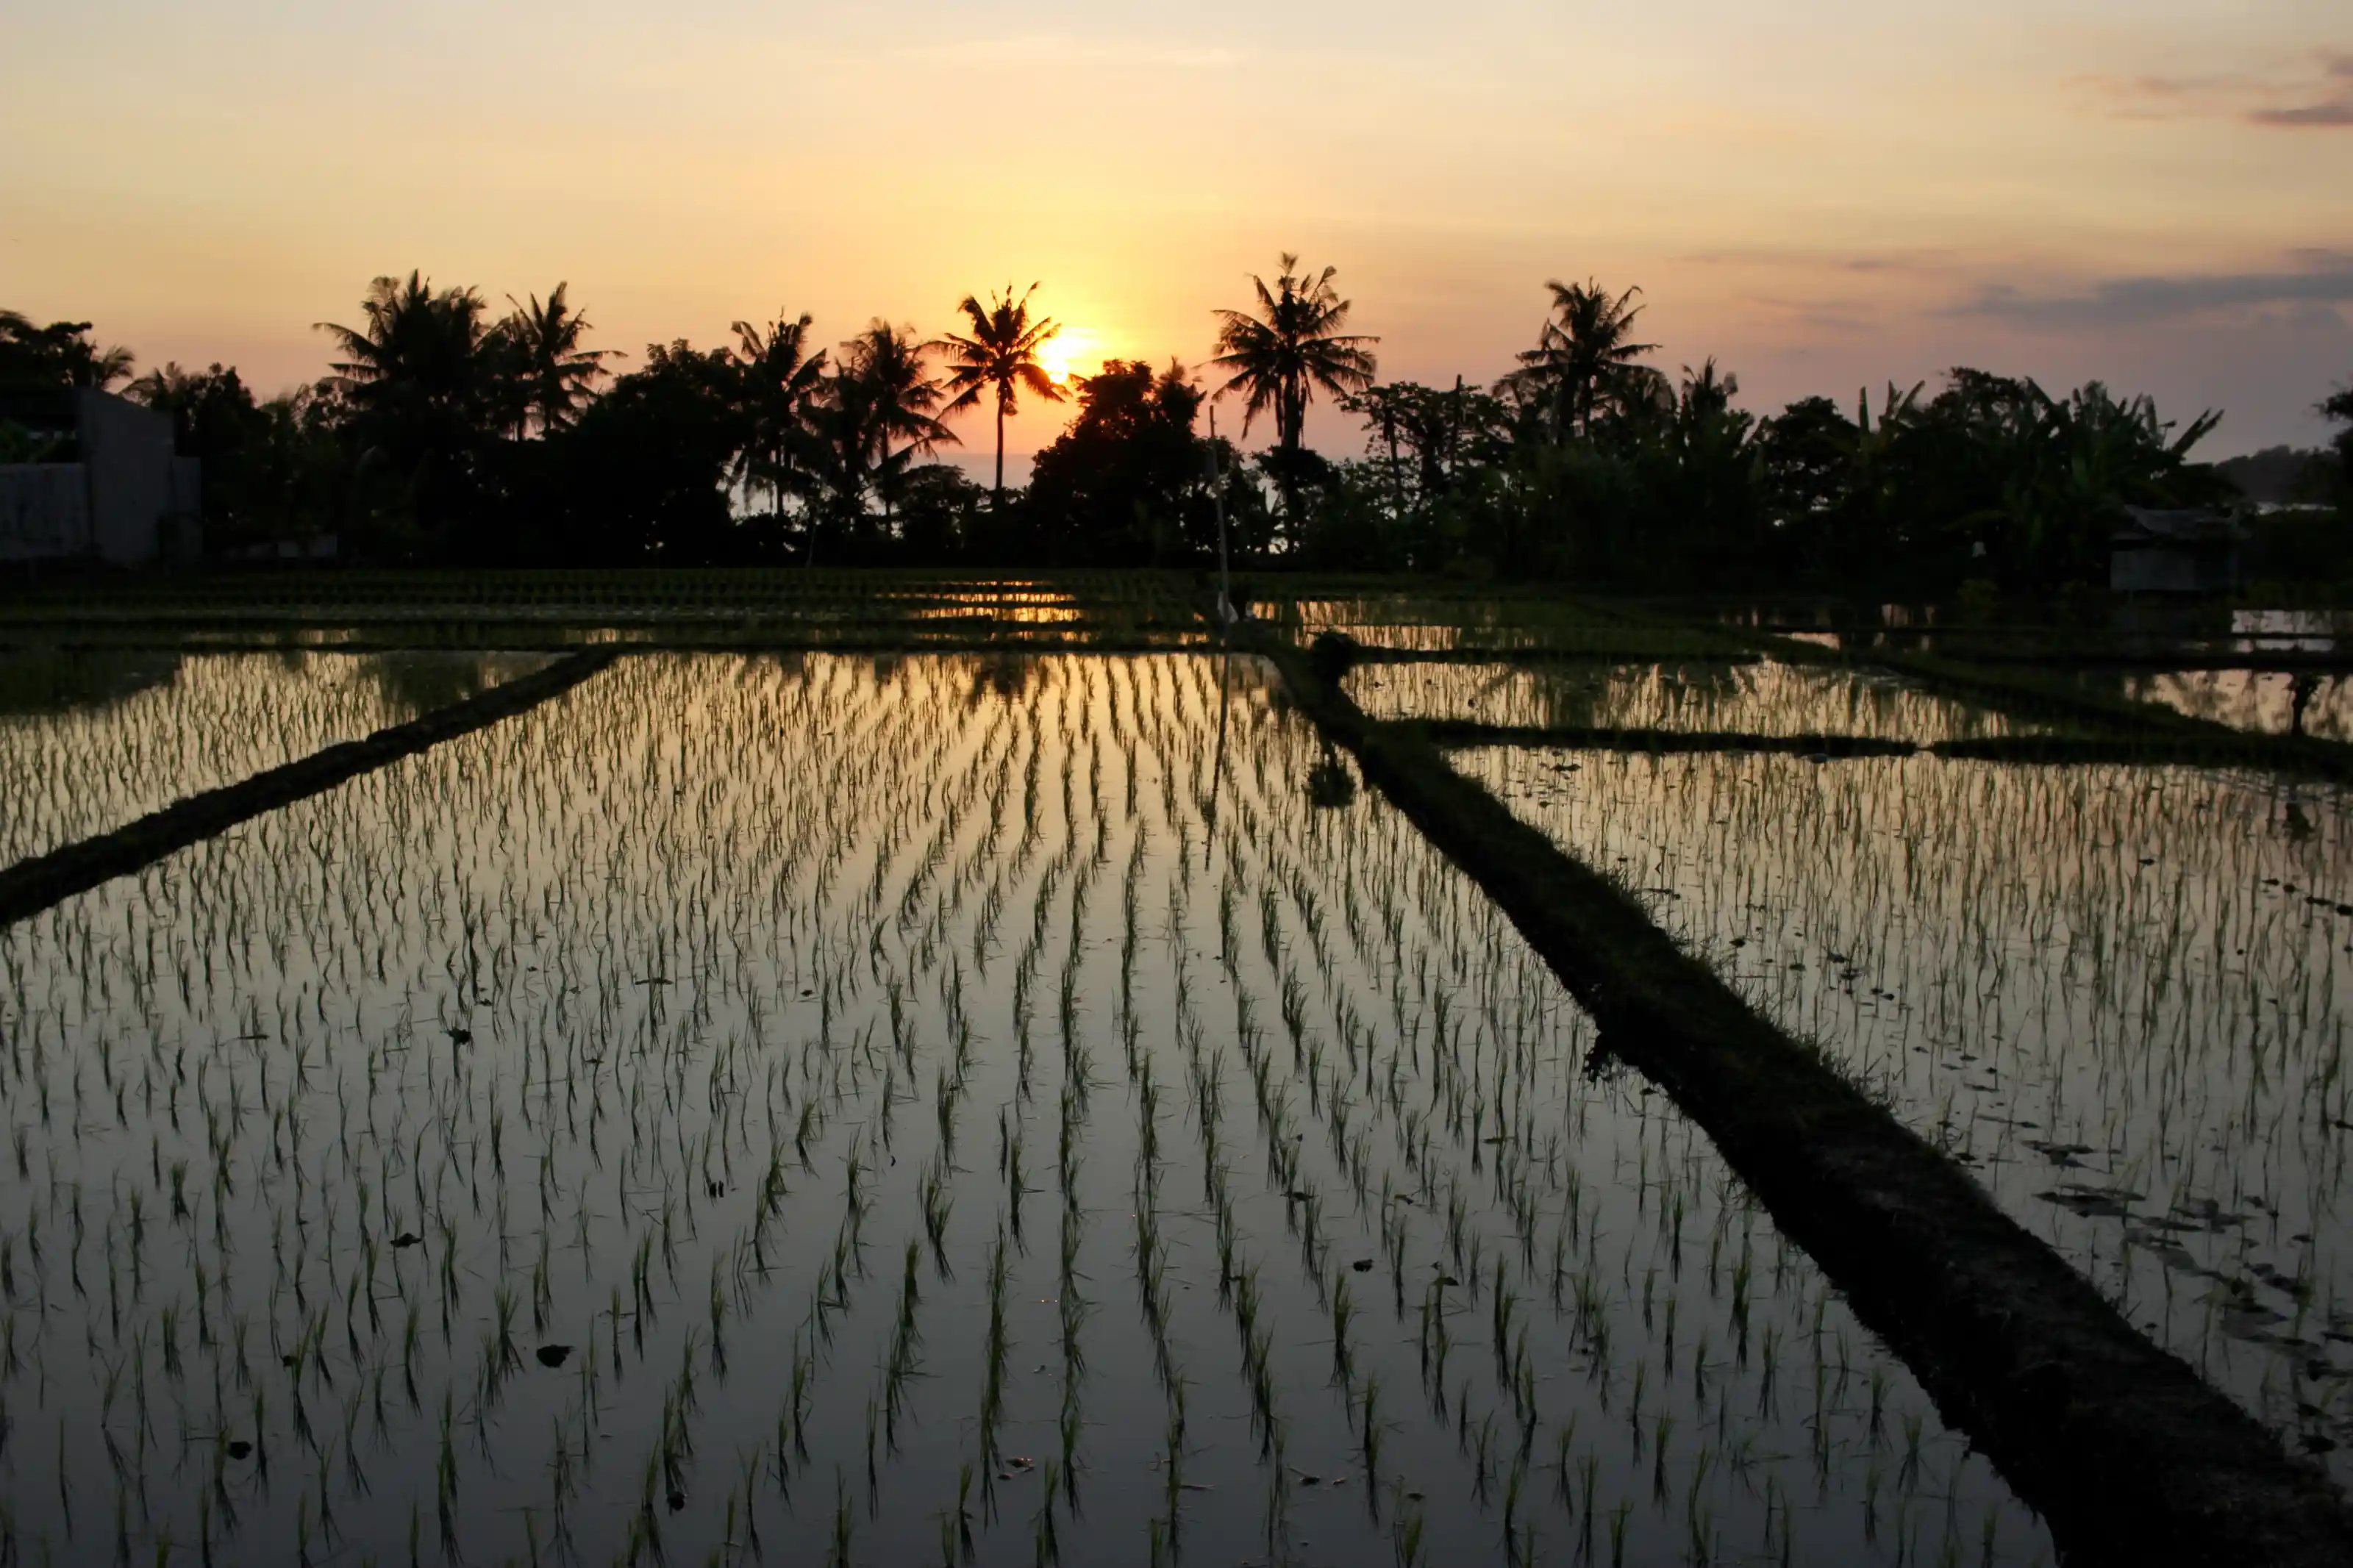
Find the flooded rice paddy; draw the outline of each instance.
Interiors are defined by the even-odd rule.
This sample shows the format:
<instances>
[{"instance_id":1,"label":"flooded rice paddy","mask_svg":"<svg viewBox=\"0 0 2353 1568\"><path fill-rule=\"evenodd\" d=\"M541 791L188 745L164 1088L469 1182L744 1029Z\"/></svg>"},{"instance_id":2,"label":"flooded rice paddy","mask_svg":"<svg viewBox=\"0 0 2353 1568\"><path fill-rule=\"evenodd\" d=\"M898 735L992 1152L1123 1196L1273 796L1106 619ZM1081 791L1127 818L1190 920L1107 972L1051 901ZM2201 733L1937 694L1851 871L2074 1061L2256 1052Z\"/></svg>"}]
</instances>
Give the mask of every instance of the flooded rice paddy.
<instances>
[{"instance_id":1,"label":"flooded rice paddy","mask_svg":"<svg viewBox=\"0 0 2353 1568\"><path fill-rule=\"evenodd\" d=\"M2084 1271L2128 1316L2347 1481L2353 1442L2353 1085L2346 1080L2346 1020L2353 1015L2353 850L2338 791L2179 767L2017 767L1925 757L1836 761L1725 753L1662 757L1534 750L1463 753L1456 761L1581 858L1615 873L1664 927L1710 959L1768 1018L1819 1044L1910 1124L1954 1152L2010 1212Z\"/></svg>"},{"instance_id":2,"label":"flooded rice paddy","mask_svg":"<svg viewBox=\"0 0 2353 1568\"><path fill-rule=\"evenodd\" d=\"M32 1562L2033 1563L2049 1538L1661 1095L1588 1063L1592 1027L1482 895L1327 753L1249 665L1196 657L876 659L642 655L526 714L368 774L1 931L0 1559ZM2312 1224L2331 1149L2284 1087L2316 1080L2315 1015L2340 930L2280 895L2184 880L2272 868L2178 841L2202 819L2186 792L2168 834L2144 795L2060 820L2174 854L2155 876L2087 847L2076 888L2123 900L2134 936L2190 898L2175 950L2205 952L2200 914L2259 953L2146 1007L2136 966L2098 993L2122 1023L2077 1047L2030 1025L2059 1004L1946 996L1938 1029L1989 1023L2001 1084L2042 1062L2047 1138L2087 1145L2052 1182L2143 1188L2228 1220L2168 1243L2305 1268L2278 1226ZM1751 795L1693 794L1651 763L1584 766L1608 826L1550 816L1567 837L1711 830L1641 872L1734 907L1781 952L1835 939L1860 977L1925 1006L1953 959L1862 928L1970 878L1990 900L1984 937L2022 910L2037 937L2066 931L2010 863L1836 890L1721 836ZM2043 1130L1995 1136L1926 1026L1874 1047L1893 1092L1950 1082L1958 1144L1984 1161ZM2162 1089L2203 1109L2157 1120L2187 1175L2113 1165ZM2338 839L2308 814L2306 835L2262 840L2302 889ZM2075 1048L2126 1106L2094 1142L2067 1059ZM1859 999L1777 978L1765 1001L1843 1017ZM1906 775L1804 770L1805 788ZM1854 801L1816 832L1879 821Z\"/></svg>"},{"instance_id":3,"label":"flooded rice paddy","mask_svg":"<svg viewBox=\"0 0 2353 1568\"><path fill-rule=\"evenodd\" d=\"M547 664L546 656L406 652L355 654L195 654L135 651L0 656L0 865L6 865L117 827L186 795L231 783L343 741L358 738Z\"/></svg>"},{"instance_id":4,"label":"flooded rice paddy","mask_svg":"<svg viewBox=\"0 0 2353 1568\"><path fill-rule=\"evenodd\" d=\"M2181 714L2257 733L2282 734L2295 732L2335 741L2353 741L2353 684L2334 674L2298 675L2246 668L2085 675L2082 682L2092 689L2114 692L2134 700L2160 705Z\"/></svg>"}]
</instances>

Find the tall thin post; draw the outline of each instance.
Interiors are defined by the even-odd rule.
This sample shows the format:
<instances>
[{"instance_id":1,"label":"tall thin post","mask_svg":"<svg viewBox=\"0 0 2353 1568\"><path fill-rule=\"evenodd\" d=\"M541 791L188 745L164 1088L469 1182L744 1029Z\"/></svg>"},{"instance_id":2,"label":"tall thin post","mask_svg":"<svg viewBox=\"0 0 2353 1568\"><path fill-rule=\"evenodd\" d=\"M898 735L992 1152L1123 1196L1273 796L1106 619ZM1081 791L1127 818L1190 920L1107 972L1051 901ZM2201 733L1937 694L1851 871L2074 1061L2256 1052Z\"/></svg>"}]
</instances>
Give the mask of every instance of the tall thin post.
<instances>
[{"instance_id":1,"label":"tall thin post","mask_svg":"<svg viewBox=\"0 0 2353 1568\"><path fill-rule=\"evenodd\" d=\"M1223 500L1223 476L1218 455L1214 404L1209 408L1210 442L1205 456L1217 517L1219 565L1219 585L1217 605L1221 632L1238 618L1230 603L1227 520Z\"/></svg>"}]
</instances>

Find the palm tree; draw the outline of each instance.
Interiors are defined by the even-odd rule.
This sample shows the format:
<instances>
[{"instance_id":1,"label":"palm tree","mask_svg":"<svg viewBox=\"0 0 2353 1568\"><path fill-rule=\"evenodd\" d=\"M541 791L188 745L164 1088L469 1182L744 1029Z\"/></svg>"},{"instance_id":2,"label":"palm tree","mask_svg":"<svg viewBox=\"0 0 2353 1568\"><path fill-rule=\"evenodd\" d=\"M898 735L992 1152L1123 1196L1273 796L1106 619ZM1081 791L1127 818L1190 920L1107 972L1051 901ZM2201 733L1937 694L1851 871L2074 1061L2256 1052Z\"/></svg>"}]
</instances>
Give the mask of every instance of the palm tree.
<instances>
[{"instance_id":1,"label":"palm tree","mask_svg":"<svg viewBox=\"0 0 2353 1568\"><path fill-rule=\"evenodd\" d=\"M975 295L967 295L957 306L970 323L970 336L949 334L923 346L946 354L950 371L941 389L953 395L939 412L947 416L978 404L984 393L993 388L996 399L996 465L993 504L1001 510L1003 503L1004 425L1007 415L1018 412L1018 389L1025 387L1046 402L1061 402L1066 396L1037 360L1037 351L1060 331L1049 317L1031 322L1028 303L1039 285L1035 282L1017 299L1010 285L985 309Z\"/></svg>"},{"instance_id":2,"label":"palm tree","mask_svg":"<svg viewBox=\"0 0 2353 1568\"><path fill-rule=\"evenodd\" d=\"M915 342L912 329L899 329L878 318L859 336L841 345L841 363L860 385L869 411L877 486L888 516L902 477L915 456L930 456L942 445L958 443L958 438L937 416L944 393L930 375L923 346Z\"/></svg>"},{"instance_id":3,"label":"palm tree","mask_svg":"<svg viewBox=\"0 0 2353 1568\"><path fill-rule=\"evenodd\" d=\"M1258 297L1257 313L1217 310L1219 325L1214 363L1233 372L1217 395L1240 389L1246 394L1244 435L1258 414L1272 409L1279 445L1287 459L1298 451L1305 410L1318 387L1337 399L1373 384L1377 362L1368 346L1378 338L1341 333L1352 306L1331 285L1337 268L1328 267L1312 279L1298 272L1298 256L1283 252L1281 273L1272 290L1259 276L1251 277Z\"/></svg>"},{"instance_id":4,"label":"palm tree","mask_svg":"<svg viewBox=\"0 0 2353 1568\"><path fill-rule=\"evenodd\" d=\"M807 341L814 319L806 312L788 321L781 310L776 321L766 328L739 320L732 324L737 335L741 405L750 434L736 460L734 479L746 487L764 480L770 489L773 510L781 510L783 493L797 476L797 448L803 438L808 405L822 384L828 359L824 351L807 352Z\"/></svg>"},{"instance_id":5,"label":"palm tree","mask_svg":"<svg viewBox=\"0 0 2353 1568\"><path fill-rule=\"evenodd\" d=\"M416 270L405 279L388 276L375 279L363 302L364 325L353 327L321 322L340 354L323 388L343 398L361 470L391 482L390 506L432 531L460 526L483 498L480 479L485 454L497 434L515 426L507 363L512 347L484 325L485 302L472 288L438 290Z\"/></svg>"},{"instance_id":6,"label":"palm tree","mask_svg":"<svg viewBox=\"0 0 2353 1568\"><path fill-rule=\"evenodd\" d=\"M528 296L528 306L508 299L515 310L501 329L516 354L523 406L536 416L543 435L568 426L596 381L607 374L602 363L607 357L619 357L619 351L585 349L581 344L591 326L584 311L571 310L566 300L568 282L559 281L543 305L536 295Z\"/></svg>"},{"instance_id":7,"label":"palm tree","mask_svg":"<svg viewBox=\"0 0 2353 1568\"><path fill-rule=\"evenodd\" d=\"M484 301L474 289L451 289L437 293L417 270L405 280L385 275L374 279L363 303L364 326L357 328L321 322L343 357L331 363L330 384L361 410L399 426L476 416L491 400L483 322Z\"/></svg>"},{"instance_id":8,"label":"palm tree","mask_svg":"<svg viewBox=\"0 0 2353 1568\"><path fill-rule=\"evenodd\" d=\"M876 404L878 426L886 440L905 440L913 452L927 456L943 444L958 443L958 438L936 416L943 394L941 386L930 377L924 346L914 342L912 329L901 329L877 318L862 333L841 345L841 363L870 387Z\"/></svg>"},{"instance_id":9,"label":"palm tree","mask_svg":"<svg viewBox=\"0 0 2353 1568\"><path fill-rule=\"evenodd\" d=\"M842 346L837 367L804 415L810 460L826 519L849 529L866 517L870 494L883 500L886 515L913 459L957 438L933 415L942 393L928 376L923 352L911 334L879 320Z\"/></svg>"},{"instance_id":10,"label":"palm tree","mask_svg":"<svg viewBox=\"0 0 2353 1568\"><path fill-rule=\"evenodd\" d=\"M159 412L176 413L191 399L205 378L197 373L187 372L174 360L138 377L124 387L124 396Z\"/></svg>"},{"instance_id":11,"label":"palm tree","mask_svg":"<svg viewBox=\"0 0 2353 1568\"><path fill-rule=\"evenodd\" d=\"M1632 287L1615 296L1591 280L1581 286L1566 285L1556 279L1547 282L1554 297L1553 315L1543 327L1537 347L1517 356L1524 368L1514 376L1523 386L1547 395L1557 437L1588 434L1597 414L1625 405L1651 391L1661 380L1657 373L1632 363L1659 345L1631 342L1632 325L1643 308L1634 302L1642 291Z\"/></svg>"}]
</instances>

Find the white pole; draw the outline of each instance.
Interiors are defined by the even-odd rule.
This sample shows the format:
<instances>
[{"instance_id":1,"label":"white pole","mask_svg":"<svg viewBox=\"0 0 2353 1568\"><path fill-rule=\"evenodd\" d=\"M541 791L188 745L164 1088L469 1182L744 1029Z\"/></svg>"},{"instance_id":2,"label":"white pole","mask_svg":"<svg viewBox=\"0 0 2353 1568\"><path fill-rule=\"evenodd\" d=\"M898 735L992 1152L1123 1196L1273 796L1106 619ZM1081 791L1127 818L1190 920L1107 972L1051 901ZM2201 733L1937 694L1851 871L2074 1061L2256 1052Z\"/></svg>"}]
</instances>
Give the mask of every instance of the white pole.
<instances>
[{"instance_id":1,"label":"white pole","mask_svg":"<svg viewBox=\"0 0 2353 1568\"><path fill-rule=\"evenodd\" d=\"M1217 609L1222 630L1239 619L1230 603L1227 523L1223 500L1222 472L1217 454L1214 403L1209 409L1210 444L1206 458L1217 517L1220 576Z\"/></svg>"}]
</instances>

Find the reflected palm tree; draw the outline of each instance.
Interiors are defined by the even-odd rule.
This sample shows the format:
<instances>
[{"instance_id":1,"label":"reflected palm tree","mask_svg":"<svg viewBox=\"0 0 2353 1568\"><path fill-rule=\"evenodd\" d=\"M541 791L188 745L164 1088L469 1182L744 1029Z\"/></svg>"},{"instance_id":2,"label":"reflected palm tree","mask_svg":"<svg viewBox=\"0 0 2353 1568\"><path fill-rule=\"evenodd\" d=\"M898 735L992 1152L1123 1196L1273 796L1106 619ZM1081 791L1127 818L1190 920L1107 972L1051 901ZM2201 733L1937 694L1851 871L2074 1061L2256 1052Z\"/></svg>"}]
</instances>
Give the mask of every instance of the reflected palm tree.
<instances>
[{"instance_id":1,"label":"reflected palm tree","mask_svg":"<svg viewBox=\"0 0 2353 1568\"><path fill-rule=\"evenodd\" d=\"M994 390L996 403L996 455L994 504L1001 511L1004 493L1004 426L1007 416L1018 412L1018 392L1024 387L1046 402L1062 402L1067 395L1055 384L1036 357L1039 349L1060 330L1051 318L1029 319L1029 300L1039 285L1035 282L1017 299L1009 286L985 309L974 295L967 295L957 307L969 323L970 335L947 334L923 346L946 354L950 370L943 386L951 398L939 412L944 416L978 405L984 394Z\"/></svg>"},{"instance_id":2,"label":"reflected palm tree","mask_svg":"<svg viewBox=\"0 0 2353 1568\"><path fill-rule=\"evenodd\" d=\"M1037 672L1036 659L1028 655L1018 653L1000 653L979 656L972 662L973 682L965 702L968 709L977 707L988 698L1007 702L1018 698L1027 690Z\"/></svg>"},{"instance_id":3,"label":"reflected palm tree","mask_svg":"<svg viewBox=\"0 0 2353 1568\"><path fill-rule=\"evenodd\" d=\"M568 426L596 381L607 374L603 361L622 356L619 350L588 350L582 345L591 325L584 311L572 310L567 302L568 281L558 281L543 305L535 294L526 296L528 304L508 298L514 310L500 328L513 353L521 386L519 401L527 417L535 418L542 435Z\"/></svg>"},{"instance_id":4,"label":"reflected palm tree","mask_svg":"<svg viewBox=\"0 0 2353 1568\"><path fill-rule=\"evenodd\" d=\"M1558 439L1588 434L1596 416L1638 400L1658 384L1659 374L1633 363L1659 345L1632 342L1633 323L1644 307L1636 303L1642 290L1634 286L1615 296L1591 280L1583 285L1567 285L1556 279L1546 284L1554 295L1553 312L1542 330L1537 347L1517 356L1523 367L1512 379L1527 390L1544 395Z\"/></svg>"},{"instance_id":5,"label":"reflected palm tree","mask_svg":"<svg viewBox=\"0 0 2353 1568\"><path fill-rule=\"evenodd\" d=\"M1337 268L1328 267L1312 279L1298 272L1298 256L1285 252L1280 258L1282 271L1271 289L1261 277L1251 276L1259 301L1255 313L1219 309L1216 363L1233 373L1217 395L1238 391L1245 395L1245 437L1257 416L1272 411L1279 446L1287 458L1298 453L1305 411L1318 388L1337 399L1372 385L1377 363L1369 346L1378 338L1342 333L1352 306L1332 287Z\"/></svg>"}]
</instances>

